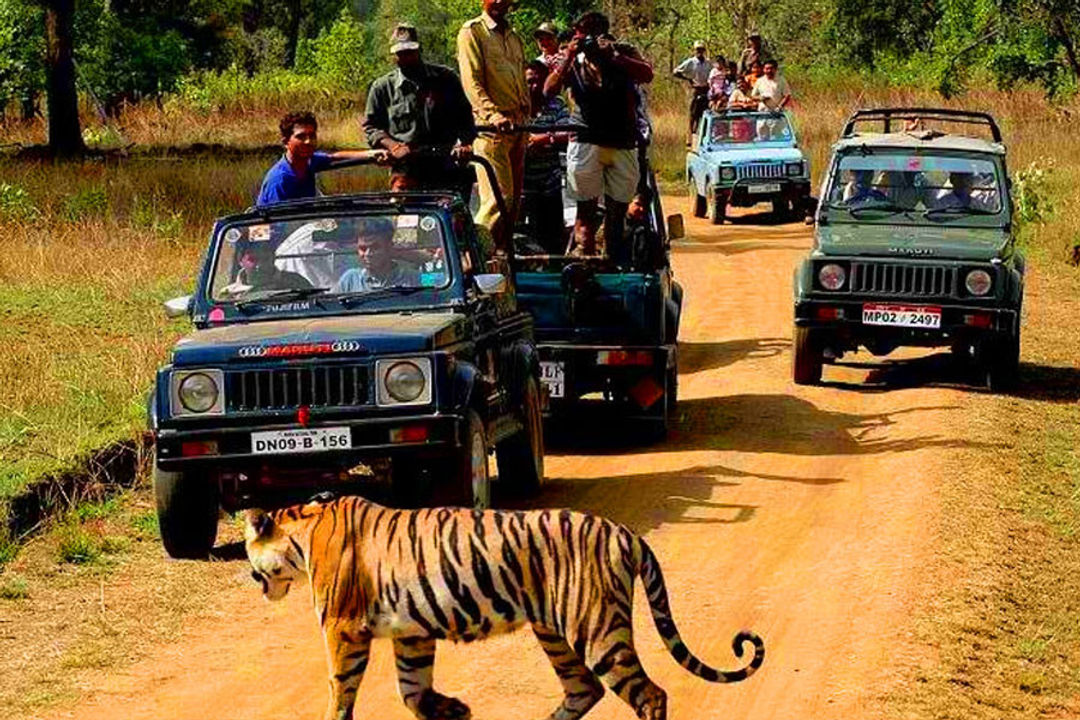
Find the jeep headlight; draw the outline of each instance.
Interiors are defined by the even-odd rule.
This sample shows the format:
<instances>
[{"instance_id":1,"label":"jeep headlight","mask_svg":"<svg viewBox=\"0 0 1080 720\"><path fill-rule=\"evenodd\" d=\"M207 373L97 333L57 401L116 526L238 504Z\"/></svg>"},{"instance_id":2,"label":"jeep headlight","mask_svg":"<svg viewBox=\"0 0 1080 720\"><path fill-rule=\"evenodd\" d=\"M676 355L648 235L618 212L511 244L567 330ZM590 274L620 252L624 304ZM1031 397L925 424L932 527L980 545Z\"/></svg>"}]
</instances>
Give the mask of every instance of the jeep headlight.
<instances>
[{"instance_id":1,"label":"jeep headlight","mask_svg":"<svg viewBox=\"0 0 1080 720\"><path fill-rule=\"evenodd\" d=\"M721 167L721 180L734 180L736 177L736 171L734 167L729 166L727 167Z\"/></svg>"},{"instance_id":2,"label":"jeep headlight","mask_svg":"<svg viewBox=\"0 0 1080 720\"><path fill-rule=\"evenodd\" d=\"M173 378L174 397L179 403L178 414L202 414L219 413L223 412L221 391L223 384L223 375L221 370L203 370L187 371L174 373Z\"/></svg>"},{"instance_id":3,"label":"jeep headlight","mask_svg":"<svg viewBox=\"0 0 1080 720\"><path fill-rule=\"evenodd\" d=\"M431 361L427 358L409 358L377 361L376 372L378 379L377 397L379 405L416 404L427 404L431 398Z\"/></svg>"},{"instance_id":4,"label":"jeep headlight","mask_svg":"<svg viewBox=\"0 0 1080 720\"><path fill-rule=\"evenodd\" d=\"M796 162L794 163L786 163L786 172L787 176L791 177L795 177L800 176L803 172L803 162Z\"/></svg>"},{"instance_id":5,"label":"jeep headlight","mask_svg":"<svg viewBox=\"0 0 1080 720\"><path fill-rule=\"evenodd\" d=\"M823 288L830 291L836 291L841 289L844 285L846 281L846 271L843 266L835 263L829 263L820 267L818 274L818 280Z\"/></svg>"},{"instance_id":6,"label":"jeep headlight","mask_svg":"<svg viewBox=\"0 0 1080 720\"><path fill-rule=\"evenodd\" d=\"M965 280L965 287L970 294L976 296L984 296L989 293L992 286L992 277L987 271L980 269L975 269L967 273Z\"/></svg>"}]
</instances>

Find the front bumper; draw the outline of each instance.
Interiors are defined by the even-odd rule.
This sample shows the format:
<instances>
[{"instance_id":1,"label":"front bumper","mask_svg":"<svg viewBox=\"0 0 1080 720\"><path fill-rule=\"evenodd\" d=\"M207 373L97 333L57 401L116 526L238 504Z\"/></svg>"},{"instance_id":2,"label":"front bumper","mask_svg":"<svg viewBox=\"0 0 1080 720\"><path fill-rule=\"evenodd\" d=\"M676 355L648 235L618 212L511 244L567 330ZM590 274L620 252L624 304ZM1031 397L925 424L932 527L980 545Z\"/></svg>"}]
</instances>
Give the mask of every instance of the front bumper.
<instances>
[{"instance_id":1,"label":"front bumper","mask_svg":"<svg viewBox=\"0 0 1080 720\"><path fill-rule=\"evenodd\" d=\"M277 422L209 427L204 424L197 428L160 427L155 432L157 465L163 470L172 471L197 467L212 467L217 470L232 468L245 468L263 463L317 467L349 467L366 460L405 454L422 457L443 455L459 445L461 416L436 413L424 413L365 419L331 420L308 423L307 428L336 427L349 427L351 447L347 449L279 454L257 454L252 451L252 432L301 429L300 424ZM419 438L420 428L424 428L423 439Z\"/></svg>"},{"instance_id":2,"label":"front bumper","mask_svg":"<svg viewBox=\"0 0 1080 720\"><path fill-rule=\"evenodd\" d=\"M941 302L923 299L914 300L870 298L854 299L847 297L835 300L819 298L798 300L795 305L795 325L827 332L838 338L861 344L879 340L905 346L925 346L930 347L948 345L954 340L1007 335L1012 334L1017 326L1017 314L1016 309L967 304L955 301ZM863 324L862 313L864 304L889 304L909 306L931 306L941 309L941 324L939 328L914 328Z\"/></svg>"},{"instance_id":3,"label":"front bumper","mask_svg":"<svg viewBox=\"0 0 1080 720\"><path fill-rule=\"evenodd\" d=\"M669 371L673 373L677 365L677 354L675 345L646 346L575 345L553 343L537 345L542 367L542 380L549 396L545 414L555 414L589 404L619 405L622 411L621 416L630 418L652 416L657 408L665 390L665 379ZM551 375L546 366L556 365L561 372L561 383Z\"/></svg>"},{"instance_id":4,"label":"front bumper","mask_svg":"<svg viewBox=\"0 0 1080 720\"><path fill-rule=\"evenodd\" d=\"M749 207L761 202L779 200L784 200L794 203L800 203L810 196L810 181L806 178L795 178L782 177L778 178L746 178L735 181L730 185L716 188L716 198L719 203L739 207ZM779 184L779 191L759 192L751 192L751 188Z\"/></svg>"}]
</instances>

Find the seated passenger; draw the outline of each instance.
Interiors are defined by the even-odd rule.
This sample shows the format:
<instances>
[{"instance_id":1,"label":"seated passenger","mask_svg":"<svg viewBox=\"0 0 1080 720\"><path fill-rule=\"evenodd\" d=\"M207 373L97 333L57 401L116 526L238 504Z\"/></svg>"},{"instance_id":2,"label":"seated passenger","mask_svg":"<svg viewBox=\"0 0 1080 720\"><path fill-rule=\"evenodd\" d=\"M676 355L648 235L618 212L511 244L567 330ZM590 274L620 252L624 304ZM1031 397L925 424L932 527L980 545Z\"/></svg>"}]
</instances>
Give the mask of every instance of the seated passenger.
<instances>
[{"instance_id":1,"label":"seated passenger","mask_svg":"<svg viewBox=\"0 0 1080 720\"><path fill-rule=\"evenodd\" d=\"M889 198L873 185L873 170L864 169L852 170L852 182L845 188L843 202L848 208L854 208L889 202Z\"/></svg>"},{"instance_id":2,"label":"seated passenger","mask_svg":"<svg viewBox=\"0 0 1080 720\"><path fill-rule=\"evenodd\" d=\"M886 171L884 180L885 188L889 203L907 209L914 209L923 199L923 189L916 184L917 173L901 171Z\"/></svg>"},{"instance_id":3,"label":"seated passenger","mask_svg":"<svg viewBox=\"0 0 1080 720\"><path fill-rule=\"evenodd\" d=\"M239 260L239 269L234 283L226 288L229 293L236 294L252 291L298 289L309 289L313 286L305 277L295 272L283 271L276 267L273 256L267 243L261 243L249 247L242 251Z\"/></svg>"},{"instance_id":4,"label":"seated passenger","mask_svg":"<svg viewBox=\"0 0 1080 720\"><path fill-rule=\"evenodd\" d=\"M936 210L959 209L964 210L969 209L992 212L996 210L992 197L982 190L977 198L972 191L974 178L972 173L962 172L950 172L950 180L951 190L942 192L933 202L932 209Z\"/></svg>"},{"instance_id":5,"label":"seated passenger","mask_svg":"<svg viewBox=\"0 0 1080 720\"><path fill-rule=\"evenodd\" d=\"M743 76L738 79L736 87L728 98L728 109L747 110L756 108L758 104L757 100L751 97L751 85L747 77Z\"/></svg>"},{"instance_id":6,"label":"seated passenger","mask_svg":"<svg viewBox=\"0 0 1080 720\"><path fill-rule=\"evenodd\" d=\"M348 270L343 274L334 288L334 293L348 293L361 292L390 287L420 287L420 277L415 265L403 259L393 245L393 235L394 231L392 221L386 218L368 219L362 226L357 241L357 253L360 267Z\"/></svg>"}]
</instances>

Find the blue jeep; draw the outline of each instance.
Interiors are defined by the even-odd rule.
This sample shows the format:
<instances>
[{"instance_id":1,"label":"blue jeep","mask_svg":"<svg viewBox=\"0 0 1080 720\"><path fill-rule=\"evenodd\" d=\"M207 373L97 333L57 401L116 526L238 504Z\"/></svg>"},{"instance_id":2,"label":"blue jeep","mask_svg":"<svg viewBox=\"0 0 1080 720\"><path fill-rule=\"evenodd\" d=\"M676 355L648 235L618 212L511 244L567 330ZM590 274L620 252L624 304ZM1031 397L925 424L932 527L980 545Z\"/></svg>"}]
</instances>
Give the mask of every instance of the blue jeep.
<instances>
[{"instance_id":1,"label":"blue jeep","mask_svg":"<svg viewBox=\"0 0 1080 720\"><path fill-rule=\"evenodd\" d=\"M787 116L781 113L738 110L731 110L720 113L709 111L703 117L692 149L687 153L686 174L694 201L694 217L708 217L715 224L722 224L728 206L751 207L760 202L771 202L774 214L783 217L809 211L810 183L810 169L808 160L799 148L795 132Z\"/></svg>"},{"instance_id":2,"label":"blue jeep","mask_svg":"<svg viewBox=\"0 0 1080 720\"><path fill-rule=\"evenodd\" d=\"M148 413L155 440L154 480L161 533L167 552L174 557L205 557L214 543L219 510L286 503L319 491L382 479L401 503L437 501L480 508L490 503L489 450L495 450L501 482L511 491L536 491L543 479L542 400L532 318L518 307L508 273L493 273L466 206L455 194L429 193L358 194L284 203L220 219L214 228L194 295L166 303L172 315L190 314L196 330L176 343L170 362L159 370Z\"/></svg>"}]
</instances>

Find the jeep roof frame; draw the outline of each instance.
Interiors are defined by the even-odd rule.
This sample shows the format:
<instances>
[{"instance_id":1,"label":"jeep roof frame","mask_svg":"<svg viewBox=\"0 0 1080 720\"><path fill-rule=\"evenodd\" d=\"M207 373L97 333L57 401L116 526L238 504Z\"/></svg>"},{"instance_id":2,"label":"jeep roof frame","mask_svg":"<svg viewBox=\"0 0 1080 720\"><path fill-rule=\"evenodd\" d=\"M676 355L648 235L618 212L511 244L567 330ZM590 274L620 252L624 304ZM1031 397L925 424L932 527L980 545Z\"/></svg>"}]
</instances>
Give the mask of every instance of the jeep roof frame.
<instances>
[{"instance_id":1,"label":"jeep roof frame","mask_svg":"<svg viewBox=\"0 0 1080 720\"><path fill-rule=\"evenodd\" d=\"M886 107L884 108L867 108L855 110L845 123L841 136L843 138L851 138L856 134L854 128L857 123L879 121L883 122L885 133L891 133L893 120L934 119L965 124L988 126L994 141L999 144L1003 141L1000 129L992 115L985 112L960 110L944 108L912 107Z\"/></svg>"}]
</instances>

